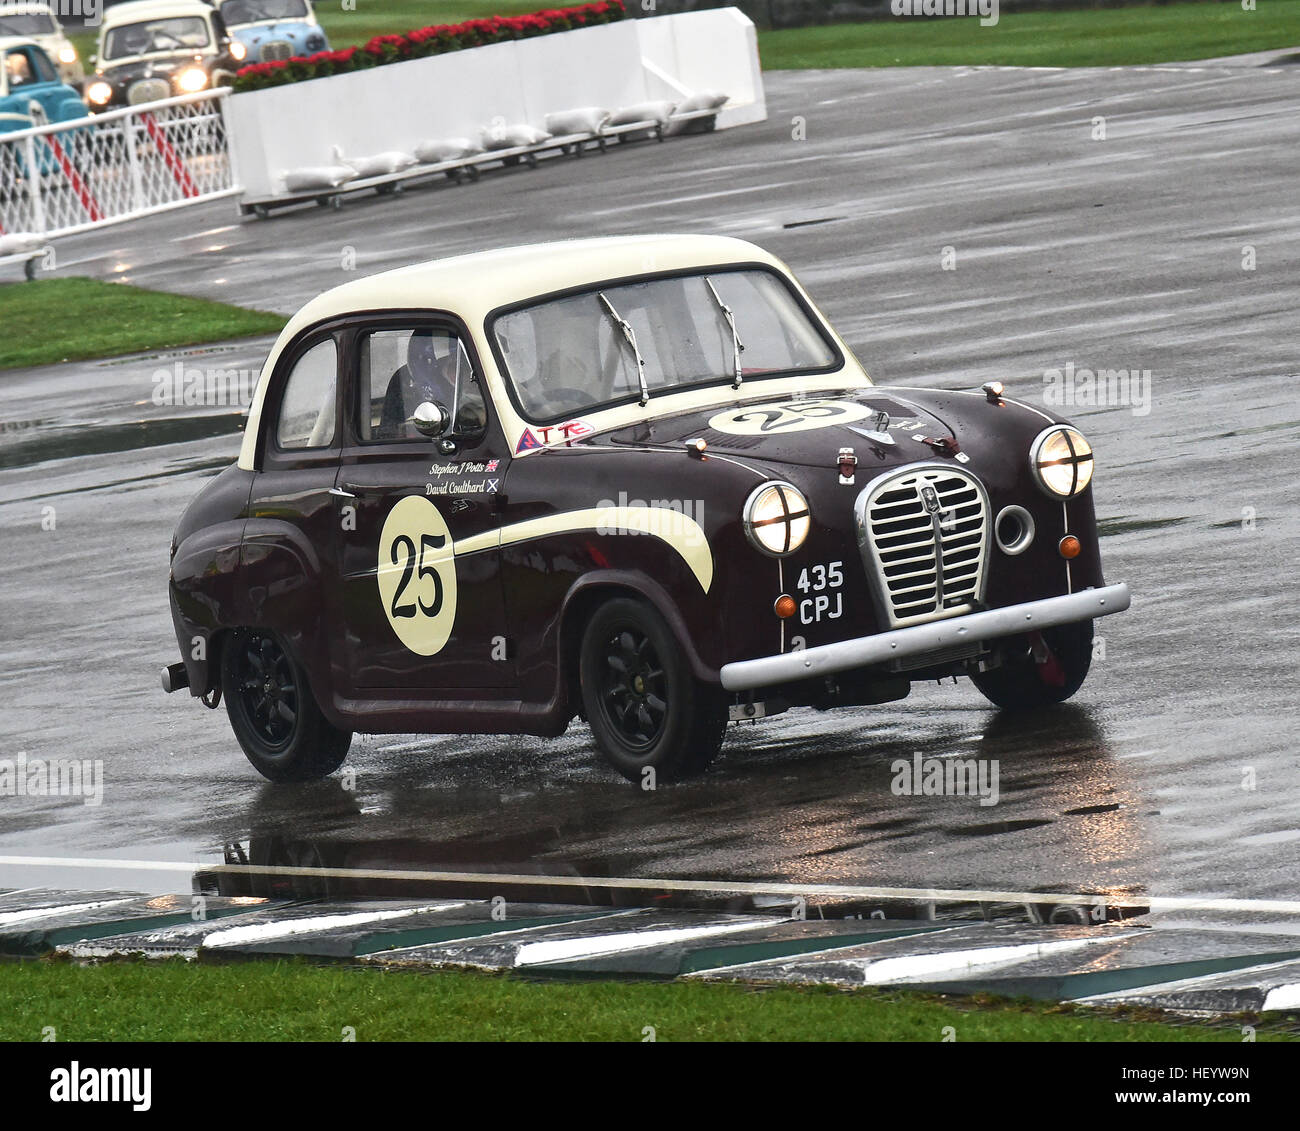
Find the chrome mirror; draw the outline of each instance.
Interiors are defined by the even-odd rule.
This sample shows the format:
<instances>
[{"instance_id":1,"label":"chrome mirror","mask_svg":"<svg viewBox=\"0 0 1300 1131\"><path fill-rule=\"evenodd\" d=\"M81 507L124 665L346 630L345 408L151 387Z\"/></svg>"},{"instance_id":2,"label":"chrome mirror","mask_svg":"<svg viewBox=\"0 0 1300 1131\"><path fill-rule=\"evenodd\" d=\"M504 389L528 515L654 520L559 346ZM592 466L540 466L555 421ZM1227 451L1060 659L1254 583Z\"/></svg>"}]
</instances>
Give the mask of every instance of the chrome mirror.
<instances>
[{"instance_id":1,"label":"chrome mirror","mask_svg":"<svg viewBox=\"0 0 1300 1131\"><path fill-rule=\"evenodd\" d=\"M450 412L443 406L433 401L424 401L415 408L409 421L422 436L436 438L442 436L447 429L450 422Z\"/></svg>"}]
</instances>

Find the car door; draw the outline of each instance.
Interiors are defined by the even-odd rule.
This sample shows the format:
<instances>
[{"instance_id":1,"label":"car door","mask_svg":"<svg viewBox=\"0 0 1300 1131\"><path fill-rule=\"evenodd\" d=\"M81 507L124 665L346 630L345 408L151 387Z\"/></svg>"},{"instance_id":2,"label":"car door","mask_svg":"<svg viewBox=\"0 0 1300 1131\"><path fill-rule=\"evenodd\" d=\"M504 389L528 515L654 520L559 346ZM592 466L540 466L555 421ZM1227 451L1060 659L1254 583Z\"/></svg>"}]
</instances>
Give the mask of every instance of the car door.
<instances>
[{"instance_id":1,"label":"car door","mask_svg":"<svg viewBox=\"0 0 1300 1131\"><path fill-rule=\"evenodd\" d=\"M23 70L28 79L20 90L40 109L32 117L43 117L46 122L59 122L63 116L63 87L49 58L39 47L25 46L17 50L25 59L26 64Z\"/></svg>"},{"instance_id":2,"label":"car door","mask_svg":"<svg viewBox=\"0 0 1300 1131\"><path fill-rule=\"evenodd\" d=\"M315 653L334 628L323 614L325 596L333 587L332 550L336 517L332 494L340 456L339 385L340 332L322 327L289 346L275 370L267 396L268 409L259 471L251 487L240 568L249 581L244 596L252 624L275 626L286 633L302 661L315 674L322 672Z\"/></svg>"},{"instance_id":3,"label":"car door","mask_svg":"<svg viewBox=\"0 0 1300 1131\"><path fill-rule=\"evenodd\" d=\"M410 316L362 321L353 327L349 344L348 438L342 453L336 489L342 663L355 694L396 689L433 699L470 699L496 693L515 682L514 660L508 654L498 543L500 490L508 457L504 438L490 415L477 365L462 329L449 319ZM418 432L411 419L417 404L435 401L454 421L449 432L436 440Z\"/></svg>"}]
</instances>

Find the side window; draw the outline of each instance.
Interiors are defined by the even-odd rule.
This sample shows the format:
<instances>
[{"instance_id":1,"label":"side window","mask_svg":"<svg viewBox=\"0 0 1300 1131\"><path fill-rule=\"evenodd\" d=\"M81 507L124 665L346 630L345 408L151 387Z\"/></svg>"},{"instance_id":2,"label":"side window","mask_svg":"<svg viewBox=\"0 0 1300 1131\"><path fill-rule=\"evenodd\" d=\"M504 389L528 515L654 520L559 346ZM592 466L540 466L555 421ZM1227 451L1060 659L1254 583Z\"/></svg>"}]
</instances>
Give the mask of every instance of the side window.
<instances>
[{"instance_id":1,"label":"side window","mask_svg":"<svg viewBox=\"0 0 1300 1131\"><path fill-rule=\"evenodd\" d=\"M321 448L332 445L335 434L337 363L337 349L333 339L327 339L312 346L297 359L283 389L276 433L278 447L289 450Z\"/></svg>"},{"instance_id":2,"label":"side window","mask_svg":"<svg viewBox=\"0 0 1300 1131\"><path fill-rule=\"evenodd\" d=\"M56 75L52 65L43 51L28 49L32 64L36 81L44 83L51 83L56 81Z\"/></svg>"},{"instance_id":3,"label":"side window","mask_svg":"<svg viewBox=\"0 0 1300 1131\"><path fill-rule=\"evenodd\" d=\"M428 441L409 423L416 407L426 401L438 404L453 415L453 433L466 438L481 434L486 426L486 411L481 382L457 333L443 328L420 327L374 331L360 336L358 373L362 402L358 416L361 442L390 442L396 440Z\"/></svg>"},{"instance_id":4,"label":"side window","mask_svg":"<svg viewBox=\"0 0 1300 1131\"><path fill-rule=\"evenodd\" d=\"M27 54L19 50L14 50L5 54L4 60L8 78L8 84L11 89L19 88L30 84L33 80L30 62Z\"/></svg>"}]
</instances>

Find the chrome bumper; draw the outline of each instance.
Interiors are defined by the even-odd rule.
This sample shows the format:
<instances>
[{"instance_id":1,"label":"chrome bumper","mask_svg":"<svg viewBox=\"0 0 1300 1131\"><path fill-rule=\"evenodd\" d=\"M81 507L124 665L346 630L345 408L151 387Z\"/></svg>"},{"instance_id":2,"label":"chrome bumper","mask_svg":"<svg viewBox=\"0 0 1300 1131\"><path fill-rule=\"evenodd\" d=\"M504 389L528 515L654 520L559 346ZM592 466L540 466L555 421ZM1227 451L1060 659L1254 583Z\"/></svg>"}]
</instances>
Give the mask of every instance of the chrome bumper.
<instances>
[{"instance_id":1,"label":"chrome bumper","mask_svg":"<svg viewBox=\"0 0 1300 1131\"><path fill-rule=\"evenodd\" d=\"M1130 607L1130 592L1124 583L940 620L869 636L761 658L730 663L721 667L721 685L729 691L744 691L867 667L921 654L1118 613Z\"/></svg>"}]
</instances>

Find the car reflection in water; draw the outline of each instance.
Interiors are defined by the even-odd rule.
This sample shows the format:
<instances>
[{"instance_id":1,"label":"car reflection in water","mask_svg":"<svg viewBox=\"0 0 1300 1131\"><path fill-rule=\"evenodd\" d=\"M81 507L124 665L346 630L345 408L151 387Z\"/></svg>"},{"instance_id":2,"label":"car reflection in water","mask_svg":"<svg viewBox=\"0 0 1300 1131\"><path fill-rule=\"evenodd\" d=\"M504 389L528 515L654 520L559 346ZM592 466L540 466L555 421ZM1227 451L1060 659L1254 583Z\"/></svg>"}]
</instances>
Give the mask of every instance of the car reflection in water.
<instances>
[{"instance_id":1,"label":"car reflection in water","mask_svg":"<svg viewBox=\"0 0 1300 1131\"><path fill-rule=\"evenodd\" d=\"M992 715L980 736L943 718L894 719L876 735L825 733L813 740L795 724L786 735L754 729L743 759L724 759L705 780L643 794L603 782L563 781L529 792L488 786L469 758L442 776L437 789L412 790L409 767L366 777L366 787L350 790L336 779L299 787L263 786L237 834L223 835L224 868L197 873L194 888L201 893L303 899L503 898L510 902L626 907L691 907L736 911L790 908L792 896L668 891L655 880L675 879L1044 892L1042 902L980 903L831 896L806 898L807 916L831 918L1009 919L1062 923L1102 921L1097 909L1050 899L1052 890L1109 897L1105 919L1132 918L1145 908L1115 906L1113 900L1140 900L1147 887L1148 840L1137 816L1137 799L1093 717L1079 705L1023 716ZM976 798L896 794L890 764L919 754L926 759L953 756L998 761L1001 795L997 806L981 807ZM402 873L484 873L481 884ZM547 883L546 878L629 879L621 885ZM240 867L320 870L305 876L240 871Z\"/></svg>"}]
</instances>

